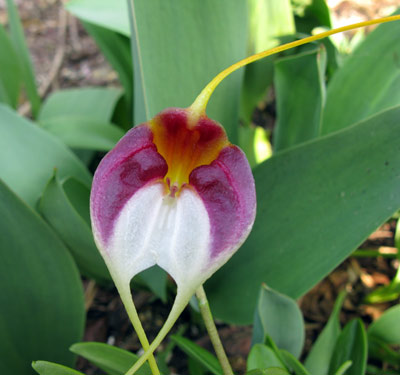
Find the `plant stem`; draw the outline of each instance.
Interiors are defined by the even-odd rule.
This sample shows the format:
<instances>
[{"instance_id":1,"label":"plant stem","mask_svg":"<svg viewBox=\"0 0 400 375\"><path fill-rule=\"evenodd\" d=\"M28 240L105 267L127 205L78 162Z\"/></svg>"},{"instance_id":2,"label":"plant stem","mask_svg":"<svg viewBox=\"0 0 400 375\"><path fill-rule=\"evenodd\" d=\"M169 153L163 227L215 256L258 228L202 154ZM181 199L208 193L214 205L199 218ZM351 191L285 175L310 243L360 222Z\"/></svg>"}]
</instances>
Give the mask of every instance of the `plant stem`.
<instances>
[{"instance_id":1,"label":"plant stem","mask_svg":"<svg viewBox=\"0 0 400 375\"><path fill-rule=\"evenodd\" d=\"M192 294L193 293L188 293L180 292L178 287L177 296L167 319L159 332L154 340L145 352L138 360L124 375L131 375L135 374L137 370L141 367L146 360L148 360L154 351L161 343L168 333L186 306Z\"/></svg>"},{"instance_id":2,"label":"plant stem","mask_svg":"<svg viewBox=\"0 0 400 375\"><path fill-rule=\"evenodd\" d=\"M127 288L121 285L114 280L122 301L125 307L127 313L142 346L145 351L149 350L150 345L140 320L135 306L133 300L129 283ZM151 371L153 375L161 375L159 370L153 354L151 354L148 359Z\"/></svg>"},{"instance_id":3,"label":"plant stem","mask_svg":"<svg viewBox=\"0 0 400 375\"><path fill-rule=\"evenodd\" d=\"M224 375L233 375L233 371L230 364L217 331L210 308L205 291L202 285L196 290L196 295L199 305L200 311L210 338L218 359L221 365Z\"/></svg>"}]
</instances>

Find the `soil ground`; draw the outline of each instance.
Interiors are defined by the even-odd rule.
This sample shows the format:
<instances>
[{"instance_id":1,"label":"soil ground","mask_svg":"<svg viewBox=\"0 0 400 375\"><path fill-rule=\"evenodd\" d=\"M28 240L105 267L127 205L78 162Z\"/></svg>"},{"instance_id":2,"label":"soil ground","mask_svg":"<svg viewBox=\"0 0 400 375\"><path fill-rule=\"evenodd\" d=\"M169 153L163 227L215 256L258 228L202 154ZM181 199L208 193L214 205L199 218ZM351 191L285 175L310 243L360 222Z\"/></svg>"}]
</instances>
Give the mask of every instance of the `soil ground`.
<instances>
[{"instance_id":1,"label":"soil ground","mask_svg":"<svg viewBox=\"0 0 400 375\"><path fill-rule=\"evenodd\" d=\"M60 88L84 86L118 86L117 77L99 51L96 45L86 33L77 20L64 11L59 0L37 0L29 1L17 0L27 39L36 71L37 81L43 96ZM339 291L345 288L349 293L345 301L340 317L342 324L355 317L361 317L367 325L389 307L389 303L374 305L363 304L366 295L380 285L387 285L393 277L398 266L398 261L381 257L365 258L351 257L341 265L303 297L299 302L306 324L306 342L304 354L307 352L328 319ZM88 313L84 340L110 343L135 352L140 351L140 345L131 327L115 289L95 286L84 280L86 289ZM356 22L369 18L388 15L398 6L398 0L329 0L328 3L333 13L334 26ZM244 373L252 334L250 326L233 326L217 322L220 335L236 373L240 374ZM150 341L161 327L170 308L157 300L148 292L142 291L135 294L135 302L145 329L148 333ZM180 319L175 329L185 329L185 335L206 348L212 350L208 337L197 317L187 310ZM360 248L375 248L384 247L394 250L394 240L395 220L391 220L376 231ZM169 365L171 372L182 375L187 374L186 356L175 347ZM81 358L78 362L78 369L89 375L93 375L101 373ZM0 22L5 24L7 20L5 8L5 0L0 0ZM23 112L28 110L22 106ZM187 324L197 320L195 324Z\"/></svg>"}]
</instances>

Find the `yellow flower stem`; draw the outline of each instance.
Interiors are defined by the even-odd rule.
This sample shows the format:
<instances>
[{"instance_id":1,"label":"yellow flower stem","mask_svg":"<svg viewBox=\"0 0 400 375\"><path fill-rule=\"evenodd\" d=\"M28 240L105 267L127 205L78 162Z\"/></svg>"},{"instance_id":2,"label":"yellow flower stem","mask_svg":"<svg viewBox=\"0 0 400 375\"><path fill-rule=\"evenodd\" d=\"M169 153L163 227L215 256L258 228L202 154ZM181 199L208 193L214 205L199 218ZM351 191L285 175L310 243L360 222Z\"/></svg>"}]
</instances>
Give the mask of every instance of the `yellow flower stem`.
<instances>
[{"instance_id":1,"label":"yellow flower stem","mask_svg":"<svg viewBox=\"0 0 400 375\"><path fill-rule=\"evenodd\" d=\"M209 100L216 87L229 75L240 68L250 63L254 62L263 58L286 50L330 36L338 33L372 25L384 23L393 21L400 20L400 15L391 16L362 22L337 28L308 37L292 42L284 44L279 46L250 56L232 65L221 72L213 79L210 82L202 91L191 106L190 111L193 117L199 117L204 114Z\"/></svg>"},{"instance_id":2,"label":"yellow flower stem","mask_svg":"<svg viewBox=\"0 0 400 375\"><path fill-rule=\"evenodd\" d=\"M206 294L204 289L202 285L196 290L196 295L198 302L200 310L202 316L211 341L218 359L221 365L224 375L233 375L233 371L227 357L214 322L213 318Z\"/></svg>"},{"instance_id":3,"label":"yellow flower stem","mask_svg":"<svg viewBox=\"0 0 400 375\"><path fill-rule=\"evenodd\" d=\"M150 345L140 320L135 306L133 300L131 292L129 282L126 287L126 283L119 283L116 278L114 281L130 320L133 326L141 344L144 350L146 351L149 349ZM152 374L155 375L161 375L154 357L152 353L148 356L148 360Z\"/></svg>"}]
</instances>

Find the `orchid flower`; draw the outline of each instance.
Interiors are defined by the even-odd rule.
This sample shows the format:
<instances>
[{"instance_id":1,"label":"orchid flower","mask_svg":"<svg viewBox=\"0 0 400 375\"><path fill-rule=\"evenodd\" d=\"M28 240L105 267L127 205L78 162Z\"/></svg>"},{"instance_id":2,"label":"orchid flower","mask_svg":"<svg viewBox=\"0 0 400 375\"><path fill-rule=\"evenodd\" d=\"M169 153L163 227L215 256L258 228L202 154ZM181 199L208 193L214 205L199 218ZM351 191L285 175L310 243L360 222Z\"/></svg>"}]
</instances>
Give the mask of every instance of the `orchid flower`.
<instances>
[{"instance_id":1,"label":"orchid flower","mask_svg":"<svg viewBox=\"0 0 400 375\"><path fill-rule=\"evenodd\" d=\"M399 15L343 27L325 32L271 49L246 58L224 70L210 82L189 108L170 108L163 111L147 122L132 128L102 160L94 176L90 203L92 225L95 241L107 265L146 353L136 363L127 374L133 374L148 358L152 369L157 368L151 354L168 332L196 290L235 253L247 237L255 220L256 204L255 184L250 167L243 152L229 142L222 126L206 116L205 109L211 95L219 83L232 72L247 64L273 54L340 32L368 25L397 20ZM132 301L130 282L134 276L153 265L158 265L174 279L177 285L177 295L169 316L154 342L149 345Z\"/></svg>"}]
</instances>

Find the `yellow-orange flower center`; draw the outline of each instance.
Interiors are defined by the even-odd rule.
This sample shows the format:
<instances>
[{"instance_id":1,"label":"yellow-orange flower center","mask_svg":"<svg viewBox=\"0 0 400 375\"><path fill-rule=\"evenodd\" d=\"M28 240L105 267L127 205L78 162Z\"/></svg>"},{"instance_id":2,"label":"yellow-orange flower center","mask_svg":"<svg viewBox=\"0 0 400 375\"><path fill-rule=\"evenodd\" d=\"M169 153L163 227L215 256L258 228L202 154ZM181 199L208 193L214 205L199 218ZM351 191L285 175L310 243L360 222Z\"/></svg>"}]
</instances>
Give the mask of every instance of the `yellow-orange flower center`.
<instances>
[{"instance_id":1,"label":"yellow-orange flower center","mask_svg":"<svg viewBox=\"0 0 400 375\"><path fill-rule=\"evenodd\" d=\"M153 141L157 148L157 150L166 161L168 166L168 171L164 179L167 187L167 192L173 196L180 191L183 186L189 182L189 175L196 168L202 165L208 165L217 158L221 150L229 144L224 130L221 126L204 115L194 124L189 124L187 111L182 109L170 109L153 118L149 124L153 134Z\"/></svg>"}]
</instances>

